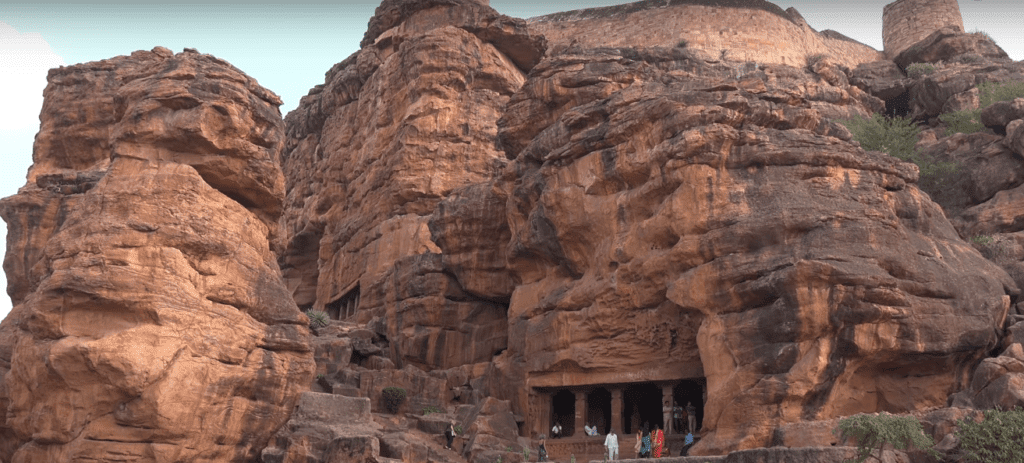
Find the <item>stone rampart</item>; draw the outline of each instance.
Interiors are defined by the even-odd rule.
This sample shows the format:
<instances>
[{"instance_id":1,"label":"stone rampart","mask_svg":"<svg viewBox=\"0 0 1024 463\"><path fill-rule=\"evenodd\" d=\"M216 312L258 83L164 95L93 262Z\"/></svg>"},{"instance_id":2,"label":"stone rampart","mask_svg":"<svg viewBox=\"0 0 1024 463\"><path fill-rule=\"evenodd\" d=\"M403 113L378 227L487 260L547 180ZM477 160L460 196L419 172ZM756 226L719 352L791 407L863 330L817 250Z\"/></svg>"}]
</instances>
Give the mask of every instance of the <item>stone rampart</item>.
<instances>
[{"instance_id":1,"label":"stone rampart","mask_svg":"<svg viewBox=\"0 0 1024 463\"><path fill-rule=\"evenodd\" d=\"M883 43L886 56L894 57L914 44L925 38L930 34L945 26L954 26L963 31L964 27L962 18L957 0L899 0L885 6L883 10Z\"/></svg>"},{"instance_id":2,"label":"stone rampart","mask_svg":"<svg viewBox=\"0 0 1024 463\"><path fill-rule=\"evenodd\" d=\"M725 56L728 60L773 63L803 66L808 56L824 54L850 66L882 59L880 52L868 46L836 34L819 33L809 26L795 10L784 11L772 4L759 0L673 0L653 2L649 0L625 5L579 10L528 19L530 29L546 36L552 46L566 45L574 41L582 47L675 46L685 39L688 47L704 51L713 57Z\"/></svg>"}]
</instances>

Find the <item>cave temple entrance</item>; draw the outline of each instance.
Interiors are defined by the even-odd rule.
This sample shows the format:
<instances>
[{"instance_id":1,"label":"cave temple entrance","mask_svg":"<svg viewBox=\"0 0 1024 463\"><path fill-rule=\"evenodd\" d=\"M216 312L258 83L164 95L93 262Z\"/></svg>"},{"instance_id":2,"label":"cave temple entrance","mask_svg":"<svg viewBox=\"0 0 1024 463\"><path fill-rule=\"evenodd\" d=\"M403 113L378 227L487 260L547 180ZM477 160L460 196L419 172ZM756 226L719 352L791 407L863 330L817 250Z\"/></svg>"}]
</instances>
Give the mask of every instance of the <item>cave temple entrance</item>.
<instances>
[{"instance_id":1,"label":"cave temple entrance","mask_svg":"<svg viewBox=\"0 0 1024 463\"><path fill-rule=\"evenodd\" d=\"M704 377L668 382L652 382L606 385L582 386L537 390L538 406L534 419L541 418L534 426L535 434L549 434L555 423L562 425L561 437L585 437L584 425L596 426L599 433L604 435L611 431L621 436L633 435L646 424L651 430L656 425L666 430L667 420L673 420L672 414L665 416L666 410L677 404L685 409L687 402L691 403L696 411L696 428L700 430L706 398L706 381ZM671 434L685 434L687 430L687 420L682 418L682 428L673 425Z\"/></svg>"}]
</instances>

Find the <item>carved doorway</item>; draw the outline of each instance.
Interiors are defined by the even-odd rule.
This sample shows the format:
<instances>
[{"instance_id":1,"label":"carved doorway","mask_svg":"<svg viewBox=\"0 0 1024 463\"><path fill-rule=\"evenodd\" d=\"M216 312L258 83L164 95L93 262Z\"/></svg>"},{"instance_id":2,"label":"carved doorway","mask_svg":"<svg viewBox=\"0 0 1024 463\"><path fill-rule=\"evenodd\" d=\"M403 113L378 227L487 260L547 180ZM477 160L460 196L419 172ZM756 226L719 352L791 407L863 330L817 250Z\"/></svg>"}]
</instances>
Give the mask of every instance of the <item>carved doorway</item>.
<instances>
[{"instance_id":1,"label":"carved doorway","mask_svg":"<svg viewBox=\"0 0 1024 463\"><path fill-rule=\"evenodd\" d=\"M704 401L706 385L706 380L704 377L680 381L673 389L673 398L675 402L685 409L687 403L691 403L695 409L696 423L695 422L696 431L701 430L704 410ZM681 429L686 430L688 426L687 419L683 417Z\"/></svg>"},{"instance_id":2,"label":"carved doorway","mask_svg":"<svg viewBox=\"0 0 1024 463\"><path fill-rule=\"evenodd\" d=\"M607 389L599 388L590 392L587 396L587 410L586 423L597 428L600 434L605 434L609 433L611 426L611 394Z\"/></svg>"},{"instance_id":3,"label":"carved doorway","mask_svg":"<svg viewBox=\"0 0 1024 463\"><path fill-rule=\"evenodd\" d=\"M565 437L574 435L575 417L575 395L572 391L566 390L560 390L552 396L552 417L551 422L553 427L556 423L562 426L561 434L557 437ZM550 428L546 432L550 434Z\"/></svg>"},{"instance_id":4,"label":"carved doorway","mask_svg":"<svg viewBox=\"0 0 1024 463\"><path fill-rule=\"evenodd\" d=\"M623 429L626 434L634 434L646 424L649 430L653 429L655 424L664 427L662 409L662 392L661 388L652 383L632 384L623 391Z\"/></svg>"}]
</instances>

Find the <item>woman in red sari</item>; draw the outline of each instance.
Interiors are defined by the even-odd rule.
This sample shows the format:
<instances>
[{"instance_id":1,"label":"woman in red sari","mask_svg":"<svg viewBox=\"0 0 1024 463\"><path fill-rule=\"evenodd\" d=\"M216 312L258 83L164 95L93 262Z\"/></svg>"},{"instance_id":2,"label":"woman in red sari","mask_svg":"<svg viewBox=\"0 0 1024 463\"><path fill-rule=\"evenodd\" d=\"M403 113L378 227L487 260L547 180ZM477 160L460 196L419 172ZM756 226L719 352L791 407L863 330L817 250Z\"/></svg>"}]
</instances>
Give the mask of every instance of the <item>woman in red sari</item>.
<instances>
[{"instance_id":1,"label":"woman in red sari","mask_svg":"<svg viewBox=\"0 0 1024 463\"><path fill-rule=\"evenodd\" d=\"M664 445L664 433L656 423L654 432L652 432L652 458L660 458L661 456Z\"/></svg>"}]
</instances>

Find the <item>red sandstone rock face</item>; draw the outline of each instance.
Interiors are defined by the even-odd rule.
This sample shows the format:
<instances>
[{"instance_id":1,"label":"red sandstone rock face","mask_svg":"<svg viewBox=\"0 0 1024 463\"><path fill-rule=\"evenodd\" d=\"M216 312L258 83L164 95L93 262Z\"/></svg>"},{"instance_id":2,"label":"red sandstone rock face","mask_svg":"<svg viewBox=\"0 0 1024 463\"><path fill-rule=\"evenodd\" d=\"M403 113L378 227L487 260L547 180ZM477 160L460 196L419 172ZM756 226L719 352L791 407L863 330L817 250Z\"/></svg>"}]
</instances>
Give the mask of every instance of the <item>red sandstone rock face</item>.
<instances>
[{"instance_id":1,"label":"red sandstone rock face","mask_svg":"<svg viewBox=\"0 0 1024 463\"><path fill-rule=\"evenodd\" d=\"M278 98L226 62L190 51L173 56L166 48L51 71L31 182L17 195L0 201L0 211L12 230L6 266L16 305L1 329L4 375L0 382L0 399L6 411L0 455L3 461L252 461L278 427L286 421L300 391L306 388L314 370L306 323L283 284L269 242L281 210L284 183L277 162L283 134ZM81 152L60 151L65 142L90 148ZM72 115L79 118L72 124L61 123Z\"/></svg>"},{"instance_id":2,"label":"red sandstone rock face","mask_svg":"<svg viewBox=\"0 0 1024 463\"><path fill-rule=\"evenodd\" d=\"M499 126L504 148L516 161L503 178L511 240L507 258L518 282L510 301L510 352L529 387L663 379L703 375L709 380L703 439L693 451L701 455L767 445L777 424L878 410L903 411L945 404L947 396L965 386L969 366L994 345L1016 286L1010 278L960 239L939 208L915 187L916 168L879 153L864 152L846 141L849 136L822 115L864 112L864 107L839 80L836 87L791 68L773 66L738 80L698 61L669 52L611 50L573 51L541 63L511 102Z\"/></svg>"},{"instance_id":3,"label":"red sandstone rock face","mask_svg":"<svg viewBox=\"0 0 1024 463\"><path fill-rule=\"evenodd\" d=\"M949 394L966 407L1021 404L1021 331L1020 304L1003 323L1023 275L1024 247L1008 247L1008 274L961 239L967 233L992 233L1003 244L1020 242L1019 162L1024 125L1009 112L989 111L1008 136L951 137L934 144L935 155L965 159L969 197L953 228L941 208L916 187L916 167L855 146L847 129L831 121L882 109L882 101L912 88L917 115L927 117L972 103L963 69L987 69L988 77L1012 78L1013 66L966 65L911 82L886 62L852 72L830 59L817 61L806 70L783 66L733 68L681 49L566 49L543 60L545 39L528 34L523 24L471 0L388 0L380 6L359 52L335 66L289 116L285 140L275 96L223 61L189 52L175 55L164 49L53 71L29 186L0 204L12 236L5 264L16 309L0 327L0 460L236 461L400 457L409 462L448 459L421 438L403 439L398 415L383 431L367 420L384 387L399 385L410 393L409 406L453 408L467 432L457 446L470 461L493 461L523 434L547 432L542 390L707 378L702 440L692 453L711 454L778 443L827 444L829 420L857 412L910 411L946 404ZM312 377L315 348L320 390L361 396L360 422L350 430L316 409L330 398L310 399L300 414L290 411ZM311 341L296 303L345 315L362 325ZM438 421L415 415L413 423L436 438ZM946 436L948 421L938 417L933 435ZM286 184L276 164L283 145ZM998 345L1005 354L977 362Z\"/></svg>"},{"instance_id":4,"label":"red sandstone rock face","mask_svg":"<svg viewBox=\"0 0 1024 463\"><path fill-rule=\"evenodd\" d=\"M457 256L442 257L427 225L437 203L458 188L488 180L505 164L504 153L495 147L496 122L511 94L521 86L527 71L543 53L543 38L526 35L524 22L504 17L478 2L453 0L432 2L384 1L367 31L363 49L331 70L324 85L311 92L287 118L289 125L284 167L288 180L282 265L287 282L300 305L331 309L333 303L358 293L358 320L365 322L375 317L392 344L394 361L429 368L447 368L490 360L495 353L506 348L506 301L511 288L500 252L491 256L492 278L486 282L461 281L443 269L442 260L458 267Z\"/></svg>"}]
</instances>

